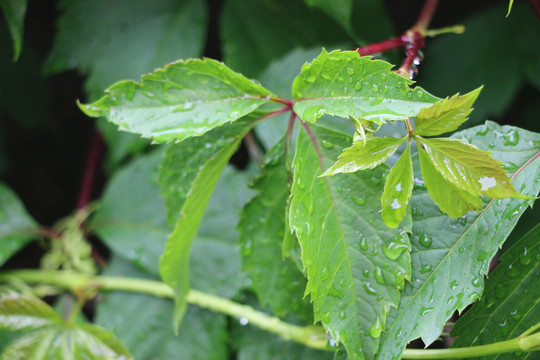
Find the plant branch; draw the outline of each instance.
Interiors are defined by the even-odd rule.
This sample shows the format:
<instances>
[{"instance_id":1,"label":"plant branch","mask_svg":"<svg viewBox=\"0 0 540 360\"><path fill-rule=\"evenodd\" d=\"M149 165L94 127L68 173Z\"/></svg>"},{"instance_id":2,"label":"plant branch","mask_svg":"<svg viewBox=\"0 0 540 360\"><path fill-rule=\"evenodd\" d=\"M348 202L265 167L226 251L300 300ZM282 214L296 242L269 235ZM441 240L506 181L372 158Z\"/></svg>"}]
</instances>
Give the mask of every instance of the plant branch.
<instances>
[{"instance_id":1,"label":"plant branch","mask_svg":"<svg viewBox=\"0 0 540 360\"><path fill-rule=\"evenodd\" d=\"M87 206L88 203L90 202L92 190L102 150L103 150L103 140L101 134L96 130L93 136L90 150L88 156L84 171L81 185L77 202L77 209L81 209Z\"/></svg>"},{"instance_id":2,"label":"plant branch","mask_svg":"<svg viewBox=\"0 0 540 360\"><path fill-rule=\"evenodd\" d=\"M529 0L530 5L532 6L533 10L538 18L540 19L540 0Z\"/></svg>"},{"instance_id":3,"label":"plant branch","mask_svg":"<svg viewBox=\"0 0 540 360\"><path fill-rule=\"evenodd\" d=\"M434 14L438 4L438 0L426 0L420 14L414 27L420 31L424 30L424 32L428 28L432 18Z\"/></svg>"}]
</instances>

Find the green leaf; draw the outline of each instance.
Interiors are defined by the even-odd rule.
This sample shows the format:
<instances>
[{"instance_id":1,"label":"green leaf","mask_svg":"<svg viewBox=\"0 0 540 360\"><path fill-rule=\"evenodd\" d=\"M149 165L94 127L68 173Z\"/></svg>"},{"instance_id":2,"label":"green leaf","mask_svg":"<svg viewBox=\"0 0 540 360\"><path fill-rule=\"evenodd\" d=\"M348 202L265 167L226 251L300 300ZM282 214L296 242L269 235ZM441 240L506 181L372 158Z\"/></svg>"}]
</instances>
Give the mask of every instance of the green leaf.
<instances>
[{"instance_id":1,"label":"green leaf","mask_svg":"<svg viewBox=\"0 0 540 360\"><path fill-rule=\"evenodd\" d=\"M354 141L352 146L345 149L339 156L338 160L327 170L323 174L323 177L337 173L347 173L354 172L361 170L371 169L383 163L395 153L399 147L405 140L397 138L389 137L379 138L381 137L372 137L365 140L359 139Z\"/></svg>"},{"instance_id":2,"label":"green leaf","mask_svg":"<svg viewBox=\"0 0 540 360\"><path fill-rule=\"evenodd\" d=\"M38 225L27 212L22 203L15 193L5 185L0 182L0 265L4 264L11 256L21 249L31 240L36 237L36 233L38 229Z\"/></svg>"},{"instance_id":3,"label":"green leaf","mask_svg":"<svg viewBox=\"0 0 540 360\"><path fill-rule=\"evenodd\" d=\"M443 138L429 139L420 138L426 153L437 169L445 179L462 189L474 195L483 195L494 198L503 198L508 197L523 198L527 197L515 191L505 171L501 166L501 162L489 157L490 153L483 151L472 145L460 140Z\"/></svg>"},{"instance_id":4,"label":"green leaf","mask_svg":"<svg viewBox=\"0 0 540 360\"><path fill-rule=\"evenodd\" d=\"M394 310L389 314L376 359L398 358L409 341L421 336L427 346L441 334L445 322L455 310L461 311L467 306L478 299L482 293L483 277L488 271L490 262L525 210L532 200L506 198L498 200L494 199L479 213L470 213L462 218L454 220L441 213L435 206L425 190L415 190L411 203L413 217L412 258L412 279L410 285L406 286L398 310ZM540 159L537 154L540 135L508 126L500 126L492 122L487 122L485 126L480 126L455 134L456 137L463 137L482 149L493 148L495 158L504 161L512 161L520 170L515 175L512 183L526 195L535 196L540 189L540 184L537 180L540 176ZM501 134L514 133L521 139L513 145L504 145L505 141Z\"/></svg>"},{"instance_id":5,"label":"green leaf","mask_svg":"<svg viewBox=\"0 0 540 360\"><path fill-rule=\"evenodd\" d=\"M396 228L403 219L407 211L407 206L412 195L412 191L414 183L414 178L412 162L410 150L410 143L408 143L406 149L391 170L386 181L381 199L382 213L382 217L386 225L392 228Z\"/></svg>"},{"instance_id":6,"label":"green leaf","mask_svg":"<svg viewBox=\"0 0 540 360\"><path fill-rule=\"evenodd\" d=\"M310 294L314 309L315 321L320 320L336 342L343 342L351 358L361 357L365 354L372 354L377 349L379 337L384 326L388 310L399 303L400 292L410 275L409 240L405 229L389 229L383 222L380 216L373 208L378 207L383 190L384 168L378 168L373 170L338 176L322 178L317 152L304 129L298 137L294 162L294 176L289 220L291 228L296 233L302 249L302 258L308 278L306 294ZM310 126L316 138L326 166L334 159L351 140L349 136L316 126Z\"/></svg>"},{"instance_id":7,"label":"green leaf","mask_svg":"<svg viewBox=\"0 0 540 360\"><path fill-rule=\"evenodd\" d=\"M272 61L282 57L295 48L301 47L305 48L326 46L330 48L338 43L343 43L347 36L340 26L330 18L318 12L308 8L302 0L276 0L269 2L265 0L229 0L224 2L220 24L220 34L223 40L223 58L225 63L233 69L251 77L257 77ZM351 42L350 47L354 46Z\"/></svg>"},{"instance_id":8,"label":"green leaf","mask_svg":"<svg viewBox=\"0 0 540 360\"><path fill-rule=\"evenodd\" d=\"M177 326L180 321L186 306L185 299L189 290L189 256L192 243L196 235L210 197L222 171L237 148L244 134L251 128L243 127L245 132L216 151L200 168L192 184L180 211L180 217L177 221L174 228L167 241L163 255L160 262L160 273L163 280L174 289L176 304L174 321ZM183 166L182 161L176 166Z\"/></svg>"},{"instance_id":9,"label":"green leaf","mask_svg":"<svg viewBox=\"0 0 540 360\"><path fill-rule=\"evenodd\" d=\"M130 81L121 81L107 89L107 95L93 103L79 106L87 115L96 117L104 116L123 130L140 134L144 137L151 138L158 142L176 140L180 141L193 136L199 136L216 127L238 119L256 110L260 105L271 102L270 98L272 95L268 90L226 67L223 63L207 58L203 60L192 59L185 61L179 61L168 65L164 68L143 76L141 83Z\"/></svg>"},{"instance_id":10,"label":"green leaf","mask_svg":"<svg viewBox=\"0 0 540 360\"><path fill-rule=\"evenodd\" d=\"M97 305L96 323L114 332L118 337L138 360L159 360L183 358L197 360L223 360L228 359L226 325L226 320L225 316L194 307L188 306L184 319L178 331L179 335L175 337L171 321L173 314L173 305L170 300L142 294L130 294L118 292L105 293L102 300ZM145 278L153 278L135 268L120 258L114 256L106 271L106 275Z\"/></svg>"},{"instance_id":11,"label":"green leaf","mask_svg":"<svg viewBox=\"0 0 540 360\"><path fill-rule=\"evenodd\" d=\"M302 120L312 122L322 115L327 114L342 117L355 117L377 122L400 120L417 115L421 109L434 103L440 99L435 97L418 87L414 89L410 89L411 81L391 71L392 65L380 60L373 60L369 57L360 57L356 51L334 51L330 53L323 49L322 53L309 64L304 65L300 74L293 83L293 97L295 101L294 110Z\"/></svg>"},{"instance_id":12,"label":"green leaf","mask_svg":"<svg viewBox=\"0 0 540 360\"><path fill-rule=\"evenodd\" d=\"M415 117L415 128L414 132L419 135L426 136L434 136L453 131L457 129L460 125L466 121L468 116L472 110L472 106L481 91L482 87L460 97L458 93L452 97L440 101L429 107L421 109L419 113Z\"/></svg>"},{"instance_id":13,"label":"green leaf","mask_svg":"<svg viewBox=\"0 0 540 360\"><path fill-rule=\"evenodd\" d=\"M335 1L327 0L303 0L307 5L311 7L317 7L333 18L348 31L352 30L351 29L351 16L353 4L351 0L339 0Z\"/></svg>"},{"instance_id":14,"label":"green leaf","mask_svg":"<svg viewBox=\"0 0 540 360\"><path fill-rule=\"evenodd\" d=\"M24 29L24 18L26 13L27 5L27 0L0 0L0 8L1 6L12 38L14 51L13 61L17 61L20 54L22 48Z\"/></svg>"},{"instance_id":15,"label":"green leaf","mask_svg":"<svg viewBox=\"0 0 540 360\"><path fill-rule=\"evenodd\" d=\"M285 230L285 211L289 194L289 172L285 150L285 140L283 139L267 153L261 175L255 179L253 188L258 190L258 194L248 202L243 209L239 227L240 232L239 241L242 247L242 267L249 275L252 281L252 285L261 305L268 305L276 315L282 316L289 312L301 315L305 319L312 319L312 308L303 298L303 294L307 281L291 259L282 257L282 247Z\"/></svg>"},{"instance_id":16,"label":"green leaf","mask_svg":"<svg viewBox=\"0 0 540 360\"><path fill-rule=\"evenodd\" d=\"M422 175L424 183L433 202L446 214L453 218L460 217L473 210L479 210L483 207L483 203L480 197L461 189L443 177L436 168L425 151L421 147L417 147L419 152L419 157Z\"/></svg>"},{"instance_id":17,"label":"green leaf","mask_svg":"<svg viewBox=\"0 0 540 360\"><path fill-rule=\"evenodd\" d=\"M196 0L187 0L180 2L173 0L163 0L153 3L143 0L122 0L112 1L100 0L89 2L83 0L61 1L60 6L62 14L58 21L54 47L46 64L46 71L55 73L77 68L82 74L88 75L85 84L86 92L93 97L99 96L111 83L124 79L138 80L142 74L150 72L156 68L173 61L201 56L204 48L206 34L207 10L204 2Z\"/></svg>"},{"instance_id":18,"label":"green leaf","mask_svg":"<svg viewBox=\"0 0 540 360\"><path fill-rule=\"evenodd\" d=\"M500 259L500 263L486 281L486 287L482 299L466 312L458 321L452 329L452 334L457 337L452 346L459 347L483 345L515 338L538 322L538 314L540 314L540 287L538 287L538 276L540 272L540 248L540 223L511 247ZM527 352L520 357L516 354L512 354L511 358L527 358ZM529 358L535 357L531 353ZM495 356L487 358L494 359Z\"/></svg>"},{"instance_id":19,"label":"green leaf","mask_svg":"<svg viewBox=\"0 0 540 360\"><path fill-rule=\"evenodd\" d=\"M19 332L18 336L7 344L2 344L1 359L34 359L38 360L53 359L67 360L86 359L92 360L121 359L132 359L131 355L124 348L118 339L105 329L92 324L66 324L61 318L51 307L39 299L29 295L12 294L0 297L0 330L4 331Z\"/></svg>"}]
</instances>

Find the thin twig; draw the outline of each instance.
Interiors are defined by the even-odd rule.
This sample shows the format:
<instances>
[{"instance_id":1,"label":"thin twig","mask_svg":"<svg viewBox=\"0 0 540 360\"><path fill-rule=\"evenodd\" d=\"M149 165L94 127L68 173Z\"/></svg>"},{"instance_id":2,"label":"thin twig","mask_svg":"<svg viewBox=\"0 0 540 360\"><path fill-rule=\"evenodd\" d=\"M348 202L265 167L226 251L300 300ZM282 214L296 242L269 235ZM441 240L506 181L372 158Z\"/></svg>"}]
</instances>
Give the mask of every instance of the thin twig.
<instances>
[{"instance_id":1,"label":"thin twig","mask_svg":"<svg viewBox=\"0 0 540 360\"><path fill-rule=\"evenodd\" d=\"M90 149L84 170L83 177L81 185L77 202L77 209L81 209L87 206L90 201L95 178L102 150L103 150L103 140L100 132L96 130L94 133Z\"/></svg>"}]
</instances>

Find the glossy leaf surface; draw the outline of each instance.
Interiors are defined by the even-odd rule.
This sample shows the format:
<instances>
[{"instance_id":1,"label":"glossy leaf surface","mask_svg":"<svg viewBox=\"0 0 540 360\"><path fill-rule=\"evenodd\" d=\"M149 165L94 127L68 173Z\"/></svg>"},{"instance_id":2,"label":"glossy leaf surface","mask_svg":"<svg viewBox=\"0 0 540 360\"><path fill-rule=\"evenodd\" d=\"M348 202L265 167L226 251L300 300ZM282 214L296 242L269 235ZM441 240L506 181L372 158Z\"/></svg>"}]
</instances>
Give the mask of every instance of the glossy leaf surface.
<instances>
[{"instance_id":1,"label":"glossy leaf surface","mask_svg":"<svg viewBox=\"0 0 540 360\"><path fill-rule=\"evenodd\" d=\"M410 274L409 240L405 229L389 229L383 222L380 216L373 208L379 207L384 184L384 171L382 167L369 171L330 177L319 177L322 172L316 150L305 131L301 131L297 143L294 164L294 175L289 220L291 229L296 233L302 249L302 259L308 279L306 293L311 295L316 320L320 320L336 342L343 342L350 357L361 357L365 354L374 354L389 309L399 303L400 291ZM330 164L351 140L349 136L316 126L310 126L321 150L325 165Z\"/></svg>"},{"instance_id":2,"label":"glossy leaf surface","mask_svg":"<svg viewBox=\"0 0 540 360\"><path fill-rule=\"evenodd\" d=\"M98 326L86 323L69 325L48 305L39 299L31 296L18 294L9 294L0 298L0 331L19 332L8 344L2 344L0 356L3 359L27 359L44 360L48 359L69 360L85 359L92 360L104 360L115 359L122 360L132 359L131 355L124 348L118 339L113 336L110 332Z\"/></svg>"},{"instance_id":3,"label":"glossy leaf surface","mask_svg":"<svg viewBox=\"0 0 540 360\"><path fill-rule=\"evenodd\" d=\"M381 199L382 213L382 217L386 225L391 228L396 228L403 219L407 211L407 206L411 197L414 183L414 178L410 146L408 142L406 149L391 170L386 181Z\"/></svg>"},{"instance_id":4,"label":"glossy leaf surface","mask_svg":"<svg viewBox=\"0 0 540 360\"><path fill-rule=\"evenodd\" d=\"M15 62L18 58L22 49L24 29L24 19L26 12L27 4L27 0L0 0L0 7L2 8L13 42L14 54L13 58Z\"/></svg>"},{"instance_id":5,"label":"glossy leaf surface","mask_svg":"<svg viewBox=\"0 0 540 360\"><path fill-rule=\"evenodd\" d=\"M459 347L483 345L506 340L517 337L534 325L538 324L540 311L540 288L537 284L540 273L540 224L519 240L500 257L501 261L486 281L486 288L480 302L477 303L462 316L451 330L457 337L452 346ZM520 356L516 353L499 355L497 359L534 359L536 355L532 353L524 353ZM495 355L487 358L494 359Z\"/></svg>"},{"instance_id":6,"label":"glossy leaf surface","mask_svg":"<svg viewBox=\"0 0 540 360\"><path fill-rule=\"evenodd\" d=\"M183 358L198 360L227 360L227 344L226 321L225 316L188 305L184 320L178 330L178 336L174 335L171 319L173 315L173 302L169 299L163 299L148 295L117 292L104 293L97 307L96 323L114 332L130 351L137 360L165 360ZM106 275L142 278L156 278L135 268L124 260L118 257L114 257L106 271Z\"/></svg>"},{"instance_id":7,"label":"glossy leaf surface","mask_svg":"<svg viewBox=\"0 0 540 360\"><path fill-rule=\"evenodd\" d=\"M352 146L345 149L339 156L338 160L327 170L322 174L325 176L337 173L345 173L354 172L361 170L371 169L383 163L395 153L400 145L405 139L389 137L379 138L381 137L370 137L364 141L360 139L353 142Z\"/></svg>"},{"instance_id":8,"label":"glossy leaf surface","mask_svg":"<svg viewBox=\"0 0 540 360\"><path fill-rule=\"evenodd\" d=\"M264 306L268 305L276 315L282 316L289 312L303 315L303 319L312 319L311 305L303 299L303 294L307 281L291 259L283 258L282 247L285 230L285 217L287 202L290 193L289 182L289 172L285 150L285 143L283 139L267 153L265 162L262 168L262 174L256 178L253 187L259 193L249 201L243 209L239 226L240 234L239 239L242 249L242 267L250 276L253 288L258 297L260 304Z\"/></svg>"},{"instance_id":9,"label":"glossy leaf surface","mask_svg":"<svg viewBox=\"0 0 540 360\"><path fill-rule=\"evenodd\" d=\"M445 322L455 310L461 311L469 304L479 299L482 292L484 277L488 270L490 261L513 228L521 215L532 200L516 199L509 198L491 201L482 211L454 220L441 213L435 206L425 190L416 190L411 201L413 217L412 258L412 279L410 284L406 285L399 308L390 312L376 359L393 359L399 357L406 344L413 339L421 337L427 345L434 341L441 333ZM463 138L482 149L492 149L494 158L505 162L510 161L521 169L514 175L513 184L525 194L535 197L540 189L540 159L537 154L540 135L516 128L487 122L486 125L472 128L454 135ZM515 134L521 139L514 144L504 144L505 140L501 134Z\"/></svg>"},{"instance_id":10,"label":"glossy leaf surface","mask_svg":"<svg viewBox=\"0 0 540 360\"><path fill-rule=\"evenodd\" d=\"M467 120L472 110L472 106L481 91L481 87L469 93L462 96L457 94L451 97L440 101L429 107L421 109L419 113L414 117L415 123L415 133L424 136L435 136L456 130L459 126Z\"/></svg>"},{"instance_id":11,"label":"glossy leaf surface","mask_svg":"<svg viewBox=\"0 0 540 360\"><path fill-rule=\"evenodd\" d=\"M522 194L516 192L500 162L492 158L488 152L480 150L476 147L460 140L443 138L435 139L420 139L428 156L442 176L448 181L468 192L475 195L484 195L494 198L514 197L519 198L525 198Z\"/></svg>"},{"instance_id":12,"label":"glossy leaf surface","mask_svg":"<svg viewBox=\"0 0 540 360\"><path fill-rule=\"evenodd\" d=\"M0 182L0 265L1 265L33 238L36 236L38 225L27 212L21 201L14 192L5 185Z\"/></svg>"},{"instance_id":13,"label":"glossy leaf surface","mask_svg":"<svg viewBox=\"0 0 540 360\"><path fill-rule=\"evenodd\" d=\"M87 115L96 117L103 116L119 126L121 130L137 133L144 137L151 138L158 142L176 140L180 141L193 136L199 136L216 127L236 120L254 111L261 105L270 102L271 92L230 69L220 62L207 58L202 60L179 61L168 65L164 68L143 76L141 83L130 81L120 81L106 90L107 94L95 103L79 106Z\"/></svg>"},{"instance_id":14,"label":"glossy leaf surface","mask_svg":"<svg viewBox=\"0 0 540 360\"><path fill-rule=\"evenodd\" d=\"M322 53L310 63L303 66L300 75L294 80L292 93L295 101L294 110L303 121L312 122L324 114L342 117L355 117L378 122L401 120L411 116L415 116L421 109L434 103L440 99L431 95L421 88L410 89L412 82L391 71L393 65L380 60L373 60L369 57L360 57L356 51L334 51L330 53L323 49Z\"/></svg>"}]
</instances>

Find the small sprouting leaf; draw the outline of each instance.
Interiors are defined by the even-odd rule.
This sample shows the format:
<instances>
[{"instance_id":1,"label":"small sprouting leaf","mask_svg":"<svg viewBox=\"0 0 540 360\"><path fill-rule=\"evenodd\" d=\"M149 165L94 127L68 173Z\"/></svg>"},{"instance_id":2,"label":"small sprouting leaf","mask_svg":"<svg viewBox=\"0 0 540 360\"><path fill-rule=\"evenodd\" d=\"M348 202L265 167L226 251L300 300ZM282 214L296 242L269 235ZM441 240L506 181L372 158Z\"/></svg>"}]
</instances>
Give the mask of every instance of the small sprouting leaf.
<instances>
[{"instance_id":1,"label":"small sprouting leaf","mask_svg":"<svg viewBox=\"0 0 540 360\"><path fill-rule=\"evenodd\" d=\"M390 229L384 224L379 213L372 210L379 205L384 186L382 179L387 168L383 166L375 169L329 177L319 177L322 172L317 152L306 132L302 130L297 140L294 162L294 174L291 192L292 196L289 214L289 222L300 242L302 259L308 279L306 294L310 294L313 303L315 319L320 321L336 342L343 342L350 358L361 357L365 354L372 354L376 351L389 309L399 302L401 290L410 273L409 241L406 228ZM310 128L318 143L325 165L330 164L350 141L351 137L313 124Z\"/></svg>"},{"instance_id":2,"label":"small sprouting leaf","mask_svg":"<svg viewBox=\"0 0 540 360\"><path fill-rule=\"evenodd\" d=\"M13 42L14 54L13 58L15 62L20 54L22 48L24 29L24 18L26 13L27 5L27 0L0 0L0 6L4 13L5 18L9 28Z\"/></svg>"},{"instance_id":3,"label":"small sprouting leaf","mask_svg":"<svg viewBox=\"0 0 540 360\"><path fill-rule=\"evenodd\" d=\"M424 150L420 146L418 147L421 170L425 185L427 188L428 192L434 203L438 205L441 211L453 218L460 217L473 210L478 210L483 207L483 203L480 197L461 189L451 182L445 179L437 170Z\"/></svg>"},{"instance_id":4,"label":"small sprouting leaf","mask_svg":"<svg viewBox=\"0 0 540 360\"><path fill-rule=\"evenodd\" d=\"M392 228L396 228L401 222L407 211L407 206L412 195L412 191L414 183L414 178L412 162L409 143L407 147L399 159L391 170L384 187L384 191L381 198L382 210L382 217L386 225Z\"/></svg>"},{"instance_id":5,"label":"small sprouting leaf","mask_svg":"<svg viewBox=\"0 0 540 360\"><path fill-rule=\"evenodd\" d=\"M253 288L258 297L260 304L264 306L268 305L276 315L282 316L289 312L301 315L306 319L312 318L312 307L302 299L306 284L305 278L290 258L283 258L282 247L285 230L285 212L290 191L289 186L289 174L285 152L285 142L283 138L267 154L265 162L262 168L263 173L255 181L253 188L259 190L258 194L247 203L242 212L242 216L238 226L240 231L239 241L242 247L242 267L250 276Z\"/></svg>"},{"instance_id":6,"label":"small sprouting leaf","mask_svg":"<svg viewBox=\"0 0 540 360\"><path fill-rule=\"evenodd\" d=\"M17 294L9 294L0 298L0 330L11 332L15 336L10 336L7 344L1 344L0 359L48 359L71 360L83 359L94 360L112 359L121 360L133 359L117 338L108 331L96 325L85 323L66 324L62 319L48 304L33 296Z\"/></svg>"},{"instance_id":7,"label":"small sprouting leaf","mask_svg":"<svg viewBox=\"0 0 540 360\"><path fill-rule=\"evenodd\" d=\"M292 91L295 102L294 110L303 121L312 122L324 114L328 114L345 118L354 117L381 123L386 121L400 120L417 115L420 110L440 100L418 87L414 89L410 89L411 81L391 71L392 65L380 60L373 60L369 57L360 57L356 51L334 51L330 53L323 49L322 53L310 63L304 65L300 74L294 81Z\"/></svg>"},{"instance_id":8,"label":"small sprouting leaf","mask_svg":"<svg viewBox=\"0 0 540 360\"><path fill-rule=\"evenodd\" d=\"M457 337L452 347L460 347L484 345L507 340L515 338L534 325L538 323L540 291L538 284L538 276L540 272L540 241L540 223L518 241L500 257L501 261L486 281L486 287L481 301L473 305L457 322L452 330L452 335ZM522 359L528 358L524 352ZM521 357L512 355L516 359Z\"/></svg>"},{"instance_id":9,"label":"small sprouting leaf","mask_svg":"<svg viewBox=\"0 0 540 360\"><path fill-rule=\"evenodd\" d=\"M271 93L260 85L231 70L220 62L207 58L202 60L194 59L176 62L143 77L141 83L130 81L120 81L106 90L107 94L99 100L90 104L80 104L80 108L88 115L95 117L105 116L110 121L118 125L121 130L137 133L144 137L151 138L158 142L174 140L180 141L193 136L199 136L214 128L236 120L256 110L260 105L271 102Z\"/></svg>"},{"instance_id":10,"label":"small sprouting leaf","mask_svg":"<svg viewBox=\"0 0 540 360\"><path fill-rule=\"evenodd\" d=\"M484 195L493 198L500 198L511 197L525 199L529 197L516 192L500 162L490 157L490 153L483 151L472 145L456 139L449 139L445 138L427 139L421 138L421 141L427 154L437 169L446 180L454 184L460 188L474 195Z\"/></svg>"},{"instance_id":11,"label":"small sprouting leaf","mask_svg":"<svg viewBox=\"0 0 540 360\"><path fill-rule=\"evenodd\" d=\"M376 359L381 360L399 358L407 343L421 336L427 346L441 334L445 323L455 310L461 311L479 298L482 292L483 278L488 272L490 261L512 230L527 207L532 204L533 200L507 198L498 200L494 199L478 213L471 212L461 219L452 219L440 212L425 191L418 189L410 202L414 219L411 256L413 273L411 282L406 285L399 308L390 312L381 339ZM540 135L513 127L487 122L486 125L473 128L457 133L455 137L465 137L473 144L482 149L492 148L494 157L499 160L503 160L506 166L512 163L518 169L512 178L514 186L530 196L536 196L540 188L540 184L537 180L540 175L540 158L538 154ZM513 134L520 139L513 145L504 146L505 138L500 134Z\"/></svg>"},{"instance_id":12,"label":"small sprouting leaf","mask_svg":"<svg viewBox=\"0 0 540 360\"><path fill-rule=\"evenodd\" d=\"M379 138L381 137L371 137L364 140L360 139L354 141L351 147L346 148L339 156L338 160L327 170L321 175L326 176L338 173L347 173L354 172L361 170L371 169L381 164L393 155L405 140L397 138L389 137Z\"/></svg>"},{"instance_id":13,"label":"small sprouting leaf","mask_svg":"<svg viewBox=\"0 0 540 360\"><path fill-rule=\"evenodd\" d=\"M419 113L415 116L415 133L424 136L435 136L456 130L460 125L466 121L468 116L472 110L472 106L479 94L482 88L481 87L463 96L457 94L450 98L447 98L436 103L429 107L421 109Z\"/></svg>"},{"instance_id":14,"label":"small sprouting leaf","mask_svg":"<svg viewBox=\"0 0 540 360\"><path fill-rule=\"evenodd\" d=\"M26 211L23 204L14 192L2 183L0 183L0 240L2 245L0 247L0 265L1 265L31 240L36 236L36 232L38 225Z\"/></svg>"}]
</instances>

